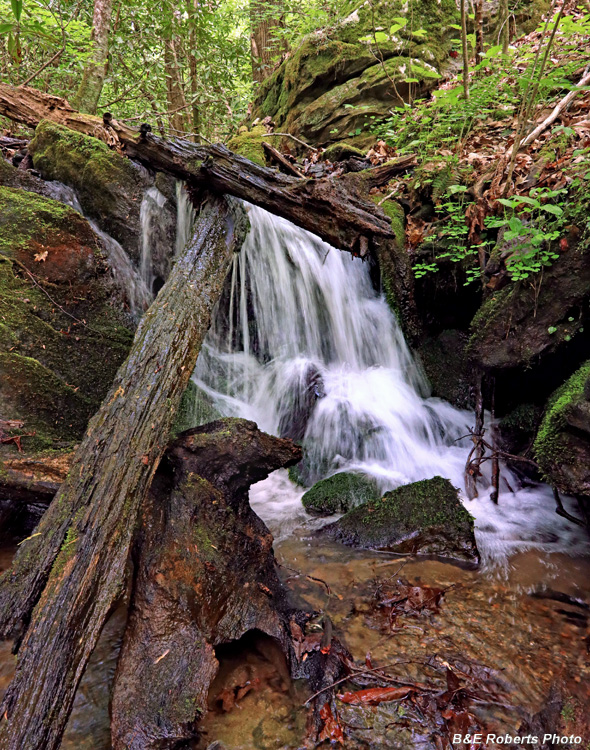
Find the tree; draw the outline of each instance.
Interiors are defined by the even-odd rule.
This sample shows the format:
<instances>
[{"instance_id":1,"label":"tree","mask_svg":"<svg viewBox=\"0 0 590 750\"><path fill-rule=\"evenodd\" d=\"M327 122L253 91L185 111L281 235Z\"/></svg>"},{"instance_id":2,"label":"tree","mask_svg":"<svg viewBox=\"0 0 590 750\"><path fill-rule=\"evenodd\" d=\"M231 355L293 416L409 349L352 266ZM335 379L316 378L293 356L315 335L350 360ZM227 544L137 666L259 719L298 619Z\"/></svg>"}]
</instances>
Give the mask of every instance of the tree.
<instances>
[{"instance_id":1,"label":"tree","mask_svg":"<svg viewBox=\"0 0 590 750\"><path fill-rule=\"evenodd\" d=\"M273 60L281 53L286 50L286 45L283 37L278 30L284 28L284 9L282 0L250 0L251 39L251 52L253 80L258 83L264 81L272 71Z\"/></svg>"},{"instance_id":2,"label":"tree","mask_svg":"<svg viewBox=\"0 0 590 750\"><path fill-rule=\"evenodd\" d=\"M95 114L103 87L108 65L109 40L112 8L112 0L95 0L94 6L90 53L84 69L82 80L74 99L74 104L80 111Z\"/></svg>"}]
</instances>

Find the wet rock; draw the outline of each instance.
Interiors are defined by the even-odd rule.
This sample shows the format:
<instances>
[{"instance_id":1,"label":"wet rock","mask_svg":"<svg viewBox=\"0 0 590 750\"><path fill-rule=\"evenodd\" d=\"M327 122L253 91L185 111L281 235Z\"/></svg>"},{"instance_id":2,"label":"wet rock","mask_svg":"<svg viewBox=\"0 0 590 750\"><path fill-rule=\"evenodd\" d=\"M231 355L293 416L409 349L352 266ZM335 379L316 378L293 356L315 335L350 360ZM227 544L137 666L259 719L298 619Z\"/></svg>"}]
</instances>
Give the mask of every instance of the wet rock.
<instances>
[{"instance_id":1,"label":"wet rock","mask_svg":"<svg viewBox=\"0 0 590 750\"><path fill-rule=\"evenodd\" d=\"M534 445L535 457L541 468L552 484L565 493L590 498L590 400L588 396L588 383L590 379L590 361L587 361L552 395L546 407L544 416L538 431Z\"/></svg>"},{"instance_id":2,"label":"wet rock","mask_svg":"<svg viewBox=\"0 0 590 750\"><path fill-rule=\"evenodd\" d=\"M280 436L297 441L303 440L309 420L318 400L324 397L325 393L322 377L317 367L311 363L307 363L292 379L286 395L278 405L279 417L279 423L278 432Z\"/></svg>"},{"instance_id":3,"label":"wet rock","mask_svg":"<svg viewBox=\"0 0 590 750\"><path fill-rule=\"evenodd\" d=\"M23 448L28 451L68 447L80 438L90 417L98 408L130 346L132 335L126 326L126 315L117 311L114 301L116 293L101 244L86 220L70 207L31 192L0 186L0 415L2 419L23 421L22 433L36 433L22 439ZM0 456L14 453L14 446L0 446Z\"/></svg>"},{"instance_id":4,"label":"wet rock","mask_svg":"<svg viewBox=\"0 0 590 750\"><path fill-rule=\"evenodd\" d=\"M140 213L145 193L150 187L154 187L155 179L145 168L119 155L100 140L86 136L45 120L37 128L29 147L35 167L45 179L62 182L75 190L85 215L96 221L101 228L119 242L135 263L139 264L142 246L142 235L140 223ZM158 258L162 255L166 256L167 268L156 270L156 274L166 278L173 255L176 224L176 207L172 180L159 179L158 186L160 194L164 200L157 224L158 237L153 239L152 255Z\"/></svg>"},{"instance_id":5,"label":"wet rock","mask_svg":"<svg viewBox=\"0 0 590 750\"><path fill-rule=\"evenodd\" d=\"M457 491L448 480L438 476L428 480L424 480L400 487L386 494L383 498L371 501L346 513L342 518L321 530L321 534L348 545L365 548L385 549L396 552L438 556L458 561L477 564L479 560L473 529L473 519L460 502Z\"/></svg>"},{"instance_id":6,"label":"wet rock","mask_svg":"<svg viewBox=\"0 0 590 750\"><path fill-rule=\"evenodd\" d=\"M155 478L142 516L135 588L131 603L131 613L118 665L113 696L112 727L114 750L146 750L150 748L171 748L195 737L198 720L207 709L209 687L219 667L214 648L219 644L228 643L255 629L277 640L284 652L288 652L290 612L285 590L278 577L272 551L272 535L247 502L249 485L266 477L274 469L293 464L301 458L300 448L291 442L261 433L253 422L239 419L223 419L186 432L172 444Z\"/></svg>"},{"instance_id":7,"label":"wet rock","mask_svg":"<svg viewBox=\"0 0 590 750\"><path fill-rule=\"evenodd\" d=\"M464 332L454 329L442 331L438 336L427 338L417 350L421 361L432 388L432 395L448 401L459 408L472 408L473 404L472 392L473 382L473 369L469 364L465 354L465 349L468 338Z\"/></svg>"},{"instance_id":8,"label":"wet rock","mask_svg":"<svg viewBox=\"0 0 590 750\"><path fill-rule=\"evenodd\" d=\"M369 501L379 499L380 494L375 480L368 476L350 472L341 472L318 482L303 495L302 502L307 512L316 515L331 515L335 513L345 513L353 508Z\"/></svg>"},{"instance_id":9,"label":"wet rock","mask_svg":"<svg viewBox=\"0 0 590 750\"><path fill-rule=\"evenodd\" d=\"M574 337L584 338L584 319L587 314L587 305L590 298L590 268L588 243L577 243L578 232L573 229L567 239L567 248L553 265L545 269L538 285L523 282L511 283L499 291L492 293L474 317L471 326L471 335L467 351L471 361L487 370L501 370L527 367L539 359L559 350L566 350Z\"/></svg>"}]
</instances>

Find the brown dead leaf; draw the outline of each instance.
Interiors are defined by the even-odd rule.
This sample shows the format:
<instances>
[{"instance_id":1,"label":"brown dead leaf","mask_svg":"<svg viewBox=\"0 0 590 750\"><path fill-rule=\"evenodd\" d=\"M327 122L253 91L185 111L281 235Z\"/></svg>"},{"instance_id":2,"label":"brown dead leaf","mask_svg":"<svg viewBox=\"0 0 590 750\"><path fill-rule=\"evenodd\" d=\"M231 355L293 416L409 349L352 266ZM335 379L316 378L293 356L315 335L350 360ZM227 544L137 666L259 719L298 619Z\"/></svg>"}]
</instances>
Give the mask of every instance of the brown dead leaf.
<instances>
[{"instance_id":1,"label":"brown dead leaf","mask_svg":"<svg viewBox=\"0 0 590 750\"><path fill-rule=\"evenodd\" d=\"M48 253L47 249L46 251L41 252L34 255L34 260L37 262L43 262L47 259Z\"/></svg>"}]
</instances>

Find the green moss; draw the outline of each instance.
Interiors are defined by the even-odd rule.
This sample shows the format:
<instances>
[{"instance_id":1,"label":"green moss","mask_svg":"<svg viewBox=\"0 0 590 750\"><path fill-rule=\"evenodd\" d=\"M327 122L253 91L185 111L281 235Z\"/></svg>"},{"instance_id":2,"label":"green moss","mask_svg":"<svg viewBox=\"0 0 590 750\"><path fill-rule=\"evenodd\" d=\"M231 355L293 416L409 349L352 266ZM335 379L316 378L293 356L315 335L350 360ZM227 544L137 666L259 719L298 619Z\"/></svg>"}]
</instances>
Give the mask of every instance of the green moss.
<instances>
[{"instance_id":1,"label":"green moss","mask_svg":"<svg viewBox=\"0 0 590 750\"><path fill-rule=\"evenodd\" d=\"M65 205L28 192L0 187L0 370L0 412L6 418L20 419L25 422L25 431L35 431L37 435L25 439L24 446L31 450L71 443L79 439L90 416L97 409L132 341L132 335L116 311L109 305L108 288L101 278L106 269L93 232L83 217ZM47 251L46 261L35 260L36 255Z\"/></svg>"},{"instance_id":2,"label":"green moss","mask_svg":"<svg viewBox=\"0 0 590 750\"><path fill-rule=\"evenodd\" d=\"M335 162L342 161L352 157L364 159L366 152L346 142L341 142L328 146L322 154L321 158L326 161Z\"/></svg>"},{"instance_id":3,"label":"green moss","mask_svg":"<svg viewBox=\"0 0 590 750\"><path fill-rule=\"evenodd\" d=\"M418 552L474 562L478 559L473 529L473 519L460 502L457 491L447 479L437 476L431 479L424 480L400 487L385 494L383 498L371 501L346 513L342 518L325 531L343 542L356 546L380 548L403 552Z\"/></svg>"},{"instance_id":4,"label":"green moss","mask_svg":"<svg viewBox=\"0 0 590 750\"><path fill-rule=\"evenodd\" d=\"M241 155L262 166L266 166L266 160L262 144L267 138L267 132L265 126L261 125L256 125L250 130L245 130L232 138L227 145L229 149Z\"/></svg>"},{"instance_id":5,"label":"green moss","mask_svg":"<svg viewBox=\"0 0 590 750\"><path fill-rule=\"evenodd\" d=\"M47 179L58 180L75 189L85 212L97 219L107 219L121 212L121 195L134 195L140 180L139 173L130 160L119 155L100 140L47 121L39 123L29 147L35 168Z\"/></svg>"},{"instance_id":6,"label":"green moss","mask_svg":"<svg viewBox=\"0 0 590 750\"><path fill-rule=\"evenodd\" d=\"M379 492L375 480L367 476L348 472L341 472L318 482L303 495L302 502L308 512L321 515L328 515L345 512L354 507L375 499L379 497Z\"/></svg>"},{"instance_id":7,"label":"green moss","mask_svg":"<svg viewBox=\"0 0 590 750\"><path fill-rule=\"evenodd\" d=\"M536 429L539 420L540 408L534 404L528 403L522 403L501 419L499 426L502 431L510 431L511 433L530 434Z\"/></svg>"},{"instance_id":8,"label":"green moss","mask_svg":"<svg viewBox=\"0 0 590 750\"><path fill-rule=\"evenodd\" d=\"M567 412L577 403L585 400L584 388L590 377L590 359L580 367L549 399L544 416L538 431L533 448L536 459L543 472L550 478L571 458L568 453L569 447L565 429L567 425Z\"/></svg>"}]
</instances>

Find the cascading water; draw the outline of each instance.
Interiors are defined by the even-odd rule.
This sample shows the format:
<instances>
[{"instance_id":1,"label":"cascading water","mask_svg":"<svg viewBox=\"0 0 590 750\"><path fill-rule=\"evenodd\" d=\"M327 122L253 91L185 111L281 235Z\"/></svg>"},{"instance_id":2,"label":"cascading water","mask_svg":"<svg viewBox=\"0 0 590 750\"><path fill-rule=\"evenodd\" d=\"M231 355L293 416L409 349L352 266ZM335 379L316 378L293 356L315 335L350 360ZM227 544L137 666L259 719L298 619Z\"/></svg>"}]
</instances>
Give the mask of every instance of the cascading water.
<instances>
[{"instance_id":1,"label":"cascading water","mask_svg":"<svg viewBox=\"0 0 590 750\"><path fill-rule=\"evenodd\" d=\"M127 296L130 309L134 316L140 316L152 302L152 295L150 289L136 269L126 252L116 240L104 231L92 220L86 217L94 233L102 239L116 281L125 292ZM84 213L78 199L76 192L70 187L56 181L45 183L52 198L68 205L84 216Z\"/></svg>"},{"instance_id":2,"label":"cascading water","mask_svg":"<svg viewBox=\"0 0 590 750\"><path fill-rule=\"evenodd\" d=\"M334 249L311 234L256 207L249 207L251 230L241 252L235 256L229 283L200 355L193 378L203 399L220 414L250 418L266 431L302 440L305 448L304 475L308 484L337 471L354 470L375 476L383 490L437 475L449 478L456 487L463 487L464 464L471 442L464 438L472 424L472 415L428 394L428 385L384 299L373 290L367 263ZM584 533L555 514L550 489L541 486L501 492L499 505L493 504L484 488L478 500L464 504L477 519L478 546L485 560L498 559L519 548L536 547L573 552L586 548ZM306 519L300 500L303 491L293 486L283 470L253 488L251 502L278 537L283 536ZM519 487L518 480L503 468L511 487Z\"/></svg>"},{"instance_id":3,"label":"cascading water","mask_svg":"<svg viewBox=\"0 0 590 750\"><path fill-rule=\"evenodd\" d=\"M151 186L145 192L140 208L141 248L140 271L141 277L145 284L148 290L153 290L154 277L152 255L152 239L155 223L159 221L161 214L161 210L165 204L167 199L155 186Z\"/></svg>"},{"instance_id":4,"label":"cascading water","mask_svg":"<svg viewBox=\"0 0 590 750\"><path fill-rule=\"evenodd\" d=\"M177 216L176 231L175 254L177 256L185 247L191 235L191 231L196 217L196 212L183 181L177 180L176 185Z\"/></svg>"}]
</instances>

